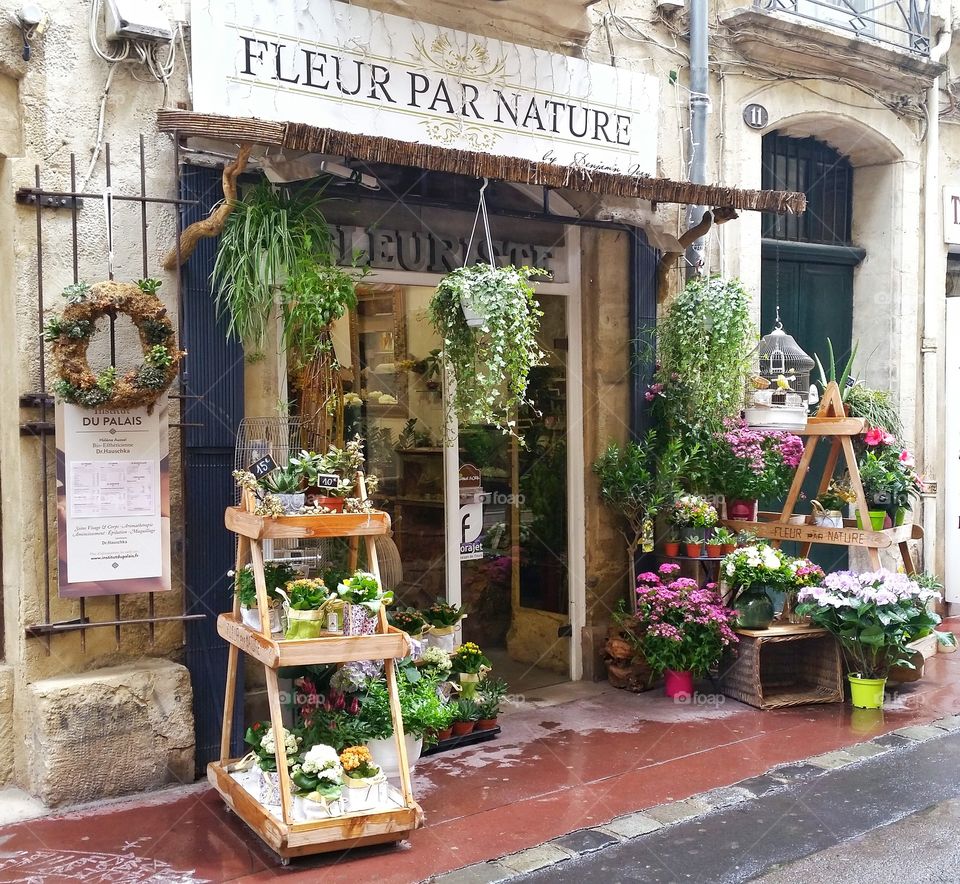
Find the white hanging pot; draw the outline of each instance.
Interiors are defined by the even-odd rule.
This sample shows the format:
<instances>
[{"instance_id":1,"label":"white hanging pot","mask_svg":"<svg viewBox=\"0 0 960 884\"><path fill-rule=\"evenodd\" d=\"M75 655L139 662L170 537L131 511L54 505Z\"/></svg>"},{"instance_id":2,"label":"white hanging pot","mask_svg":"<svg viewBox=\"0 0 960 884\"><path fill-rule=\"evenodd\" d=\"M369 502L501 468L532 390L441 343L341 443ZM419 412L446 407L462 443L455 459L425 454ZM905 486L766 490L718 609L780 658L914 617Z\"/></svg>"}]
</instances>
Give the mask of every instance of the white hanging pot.
<instances>
[{"instance_id":1,"label":"white hanging pot","mask_svg":"<svg viewBox=\"0 0 960 884\"><path fill-rule=\"evenodd\" d=\"M482 326L484 322L483 316L473 309L467 298L461 294L460 301L461 307L467 326L471 328L476 328Z\"/></svg>"}]
</instances>

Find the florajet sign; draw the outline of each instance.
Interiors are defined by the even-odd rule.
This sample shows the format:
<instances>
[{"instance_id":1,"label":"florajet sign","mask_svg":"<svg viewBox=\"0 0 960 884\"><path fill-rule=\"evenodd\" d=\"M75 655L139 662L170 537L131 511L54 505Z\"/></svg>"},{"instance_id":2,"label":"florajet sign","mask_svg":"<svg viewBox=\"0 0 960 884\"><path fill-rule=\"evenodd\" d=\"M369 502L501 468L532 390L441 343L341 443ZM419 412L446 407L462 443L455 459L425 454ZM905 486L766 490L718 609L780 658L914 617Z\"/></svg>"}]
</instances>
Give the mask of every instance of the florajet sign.
<instances>
[{"instance_id":1,"label":"florajet sign","mask_svg":"<svg viewBox=\"0 0 960 884\"><path fill-rule=\"evenodd\" d=\"M654 77L335 2L310 2L308 11L292 0L262 0L254 4L197 0L192 5L194 111L304 123L350 132L555 163L637 176L656 172L657 90Z\"/></svg>"}]
</instances>

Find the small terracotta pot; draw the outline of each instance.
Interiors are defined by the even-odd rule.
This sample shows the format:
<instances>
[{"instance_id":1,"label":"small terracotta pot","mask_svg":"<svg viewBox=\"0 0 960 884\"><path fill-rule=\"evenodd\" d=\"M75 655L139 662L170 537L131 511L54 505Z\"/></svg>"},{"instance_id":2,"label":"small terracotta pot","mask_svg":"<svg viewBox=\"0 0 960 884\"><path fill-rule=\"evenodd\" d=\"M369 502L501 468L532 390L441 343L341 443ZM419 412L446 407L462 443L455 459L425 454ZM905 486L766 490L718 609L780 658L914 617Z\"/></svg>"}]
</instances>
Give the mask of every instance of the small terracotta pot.
<instances>
[{"instance_id":1,"label":"small terracotta pot","mask_svg":"<svg viewBox=\"0 0 960 884\"><path fill-rule=\"evenodd\" d=\"M452 724L450 727L437 731L437 738L440 742L451 738L453 733L453 729Z\"/></svg>"},{"instance_id":2,"label":"small terracotta pot","mask_svg":"<svg viewBox=\"0 0 960 884\"><path fill-rule=\"evenodd\" d=\"M498 718L492 718L488 719L479 719L475 725L475 730L480 731L491 730L497 726Z\"/></svg>"},{"instance_id":3,"label":"small terracotta pot","mask_svg":"<svg viewBox=\"0 0 960 884\"><path fill-rule=\"evenodd\" d=\"M474 731L475 722L471 721L455 721L452 725L452 735L455 737L467 735Z\"/></svg>"},{"instance_id":4,"label":"small terracotta pot","mask_svg":"<svg viewBox=\"0 0 960 884\"><path fill-rule=\"evenodd\" d=\"M665 556L672 557L678 556L680 552L680 543L673 541L671 542L665 542L663 546L664 554Z\"/></svg>"},{"instance_id":5,"label":"small terracotta pot","mask_svg":"<svg viewBox=\"0 0 960 884\"><path fill-rule=\"evenodd\" d=\"M696 558L700 556L701 552L701 544L697 543L685 543L685 552L687 557Z\"/></svg>"},{"instance_id":6,"label":"small terracotta pot","mask_svg":"<svg viewBox=\"0 0 960 884\"><path fill-rule=\"evenodd\" d=\"M708 557L715 558L722 556L723 552L723 545L707 543L706 548Z\"/></svg>"},{"instance_id":7,"label":"small terracotta pot","mask_svg":"<svg viewBox=\"0 0 960 884\"><path fill-rule=\"evenodd\" d=\"M737 548L737 543L731 543L722 545L722 555L728 555L734 552Z\"/></svg>"}]
</instances>

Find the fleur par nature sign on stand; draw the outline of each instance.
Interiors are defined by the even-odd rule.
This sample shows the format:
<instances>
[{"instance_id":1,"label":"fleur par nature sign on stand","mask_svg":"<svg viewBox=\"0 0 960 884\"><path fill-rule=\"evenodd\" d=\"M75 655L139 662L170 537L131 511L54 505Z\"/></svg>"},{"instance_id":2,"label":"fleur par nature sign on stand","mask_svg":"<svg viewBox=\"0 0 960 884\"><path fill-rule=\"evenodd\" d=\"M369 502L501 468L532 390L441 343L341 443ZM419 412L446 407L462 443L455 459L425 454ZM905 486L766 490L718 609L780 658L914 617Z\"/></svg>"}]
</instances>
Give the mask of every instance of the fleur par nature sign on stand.
<instances>
[{"instance_id":1,"label":"fleur par nature sign on stand","mask_svg":"<svg viewBox=\"0 0 960 884\"><path fill-rule=\"evenodd\" d=\"M257 4L194 0L191 14L195 111L312 125L374 136L386 135L401 140L633 175L656 173L657 87L652 76L381 13L331 0L299 4L289 0L263 0Z\"/></svg>"}]
</instances>

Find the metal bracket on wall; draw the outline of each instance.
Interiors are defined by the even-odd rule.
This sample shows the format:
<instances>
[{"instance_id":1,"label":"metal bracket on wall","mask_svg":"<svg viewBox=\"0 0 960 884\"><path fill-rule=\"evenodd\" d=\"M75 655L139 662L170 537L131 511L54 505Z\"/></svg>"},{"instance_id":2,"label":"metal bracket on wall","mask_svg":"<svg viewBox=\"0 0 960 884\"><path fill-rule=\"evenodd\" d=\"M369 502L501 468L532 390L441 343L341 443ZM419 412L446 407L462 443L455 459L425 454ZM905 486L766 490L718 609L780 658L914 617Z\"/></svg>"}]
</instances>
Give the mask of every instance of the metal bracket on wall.
<instances>
[{"instance_id":1,"label":"metal bracket on wall","mask_svg":"<svg viewBox=\"0 0 960 884\"><path fill-rule=\"evenodd\" d=\"M44 392L32 392L23 394L19 398L19 404L21 408L35 408L42 409L43 416L46 417L47 409L53 410L54 404L54 397ZM55 433L55 425L53 421L45 420L30 421L20 424L20 435L41 437Z\"/></svg>"},{"instance_id":2,"label":"metal bracket on wall","mask_svg":"<svg viewBox=\"0 0 960 884\"><path fill-rule=\"evenodd\" d=\"M34 188L21 187L16 191L15 200L18 205L35 206L39 198L41 207L52 209L80 209L83 205L83 199L67 193L61 193L39 192Z\"/></svg>"}]
</instances>

